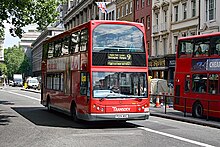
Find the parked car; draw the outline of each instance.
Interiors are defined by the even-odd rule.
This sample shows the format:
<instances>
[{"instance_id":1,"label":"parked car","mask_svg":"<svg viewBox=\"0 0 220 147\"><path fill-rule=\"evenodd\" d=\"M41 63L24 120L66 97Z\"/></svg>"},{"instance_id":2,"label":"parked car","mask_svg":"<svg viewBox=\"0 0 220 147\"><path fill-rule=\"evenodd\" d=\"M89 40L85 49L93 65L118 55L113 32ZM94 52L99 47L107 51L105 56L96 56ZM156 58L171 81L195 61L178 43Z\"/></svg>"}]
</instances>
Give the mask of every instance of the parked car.
<instances>
[{"instance_id":1,"label":"parked car","mask_svg":"<svg viewBox=\"0 0 220 147\"><path fill-rule=\"evenodd\" d=\"M37 89L39 85L39 81L35 78L28 78L27 81L27 88L30 88Z\"/></svg>"},{"instance_id":2,"label":"parked car","mask_svg":"<svg viewBox=\"0 0 220 147\"><path fill-rule=\"evenodd\" d=\"M15 83L11 80L9 80L9 86L13 86L14 84Z\"/></svg>"}]
</instances>

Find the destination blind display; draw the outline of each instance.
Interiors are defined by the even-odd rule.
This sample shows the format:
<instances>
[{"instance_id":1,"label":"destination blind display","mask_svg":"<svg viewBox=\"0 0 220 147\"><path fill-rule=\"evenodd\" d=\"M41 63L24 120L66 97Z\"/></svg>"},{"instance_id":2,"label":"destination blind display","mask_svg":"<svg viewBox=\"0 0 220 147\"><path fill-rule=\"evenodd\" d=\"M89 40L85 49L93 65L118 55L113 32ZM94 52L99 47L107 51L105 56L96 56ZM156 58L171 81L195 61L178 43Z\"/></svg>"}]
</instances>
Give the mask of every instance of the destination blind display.
<instances>
[{"instance_id":1,"label":"destination blind display","mask_svg":"<svg viewBox=\"0 0 220 147\"><path fill-rule=\"evenodd\" d=\"M146 66L146 53L113 53L95 52L93 52L92 57L92 64L95 66Z\"/></svg>"},{"instance_id":2,"label":"destination blind display","mask_svg":"<svg viewBox=\"0 0 220 147\"><path fill-rule=\"evenodd\" d=\"M107 59L108 59L107 64L107 65L116 66L127 66L132 65L132 58L130 54L123 54L109 53Z\"/></svg>"}]
</instances>

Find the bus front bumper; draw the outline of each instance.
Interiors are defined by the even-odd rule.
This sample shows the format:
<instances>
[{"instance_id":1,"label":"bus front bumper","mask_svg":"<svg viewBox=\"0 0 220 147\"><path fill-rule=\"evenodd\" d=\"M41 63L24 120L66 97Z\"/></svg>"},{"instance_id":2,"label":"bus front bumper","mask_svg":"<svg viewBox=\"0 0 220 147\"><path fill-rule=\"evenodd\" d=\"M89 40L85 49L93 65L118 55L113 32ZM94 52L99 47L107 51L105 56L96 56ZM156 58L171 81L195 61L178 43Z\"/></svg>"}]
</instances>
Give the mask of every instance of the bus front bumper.
<instances>
[{"instance_id":1,"label":"bus front bumper","mask_svg":"<svg viewBox=\"0 0 220 147\"><path fill-rule=\"evenodd\" d=\"M116 120L121 121L125 120L123 121L130 120L145 120L149 118L150 112L146 113L116 113L100 114L79 114L78 112L78 118L83 120L90 121L99 121Z\"/></svg>"}]
</instances>

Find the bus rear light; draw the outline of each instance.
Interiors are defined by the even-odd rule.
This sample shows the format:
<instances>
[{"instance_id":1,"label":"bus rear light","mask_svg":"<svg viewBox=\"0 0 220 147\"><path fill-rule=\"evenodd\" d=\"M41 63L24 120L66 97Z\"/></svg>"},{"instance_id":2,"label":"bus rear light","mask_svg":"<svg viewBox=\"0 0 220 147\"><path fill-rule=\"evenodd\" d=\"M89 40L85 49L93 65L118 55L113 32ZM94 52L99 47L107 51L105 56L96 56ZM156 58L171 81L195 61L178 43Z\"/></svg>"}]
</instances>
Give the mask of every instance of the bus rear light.
<instances>
[{"instance_id":1,"label":"bus rear light","mask_svg":"<svg viewBox=\"0 0 220 147\"><path fill-rule=\"evenodd\" d=\"M141 108L139 106L138 111L141 111Z\"/></svg>"},{"instance_id":2,"label":"bus rear light","mask_svg":"<svg viewBox=\"0 0 220 147\"><path fill-rule=\"evenodd\" d=\"M101 108L101 111L104 112L104 108Z\"/></svg>"},{"instance_id":3,"label":"bus rear light","mask_svg":"<svg viewBox=\"0 0 220 147\"><path fill-rule=\"evenodd\" d=\"M99 111L100 109L100 107L98 105L96 109Z\"/></svg>"},{"instance_id":4,"label":"bus rear light","mask_svg":"<svg viewBox=\"0 0 220 147\"><path fill-rule=\"evenodd\" d=\"M96 108L96 105L94 103L93 108Z\"/></svg>"}]
</instances>

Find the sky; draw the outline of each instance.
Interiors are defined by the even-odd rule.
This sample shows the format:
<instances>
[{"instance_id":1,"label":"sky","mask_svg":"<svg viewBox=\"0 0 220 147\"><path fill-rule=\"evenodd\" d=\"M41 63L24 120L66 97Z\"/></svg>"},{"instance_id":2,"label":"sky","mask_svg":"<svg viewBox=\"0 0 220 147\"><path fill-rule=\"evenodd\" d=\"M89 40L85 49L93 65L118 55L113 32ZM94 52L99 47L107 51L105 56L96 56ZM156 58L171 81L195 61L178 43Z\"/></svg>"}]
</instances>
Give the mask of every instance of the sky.
<instances>
[{"instance_id":1,"label":"sky","mask_svg":"<svg viewBox=\"0 0 220 147\"><path fill-rule=\"evenodd\" d=\"M19 37L15 37L11 36L11 35L9 31L10 27L12 27L12 25L10 24L4 23L5 27L5 38L3 46L3 48L13 47L14 45L18 45L19 41L20 41ZM29 25L25 27L24 30L26 32L30 29L36 28L36 25Z\"/></svg>"}]
</instances>

